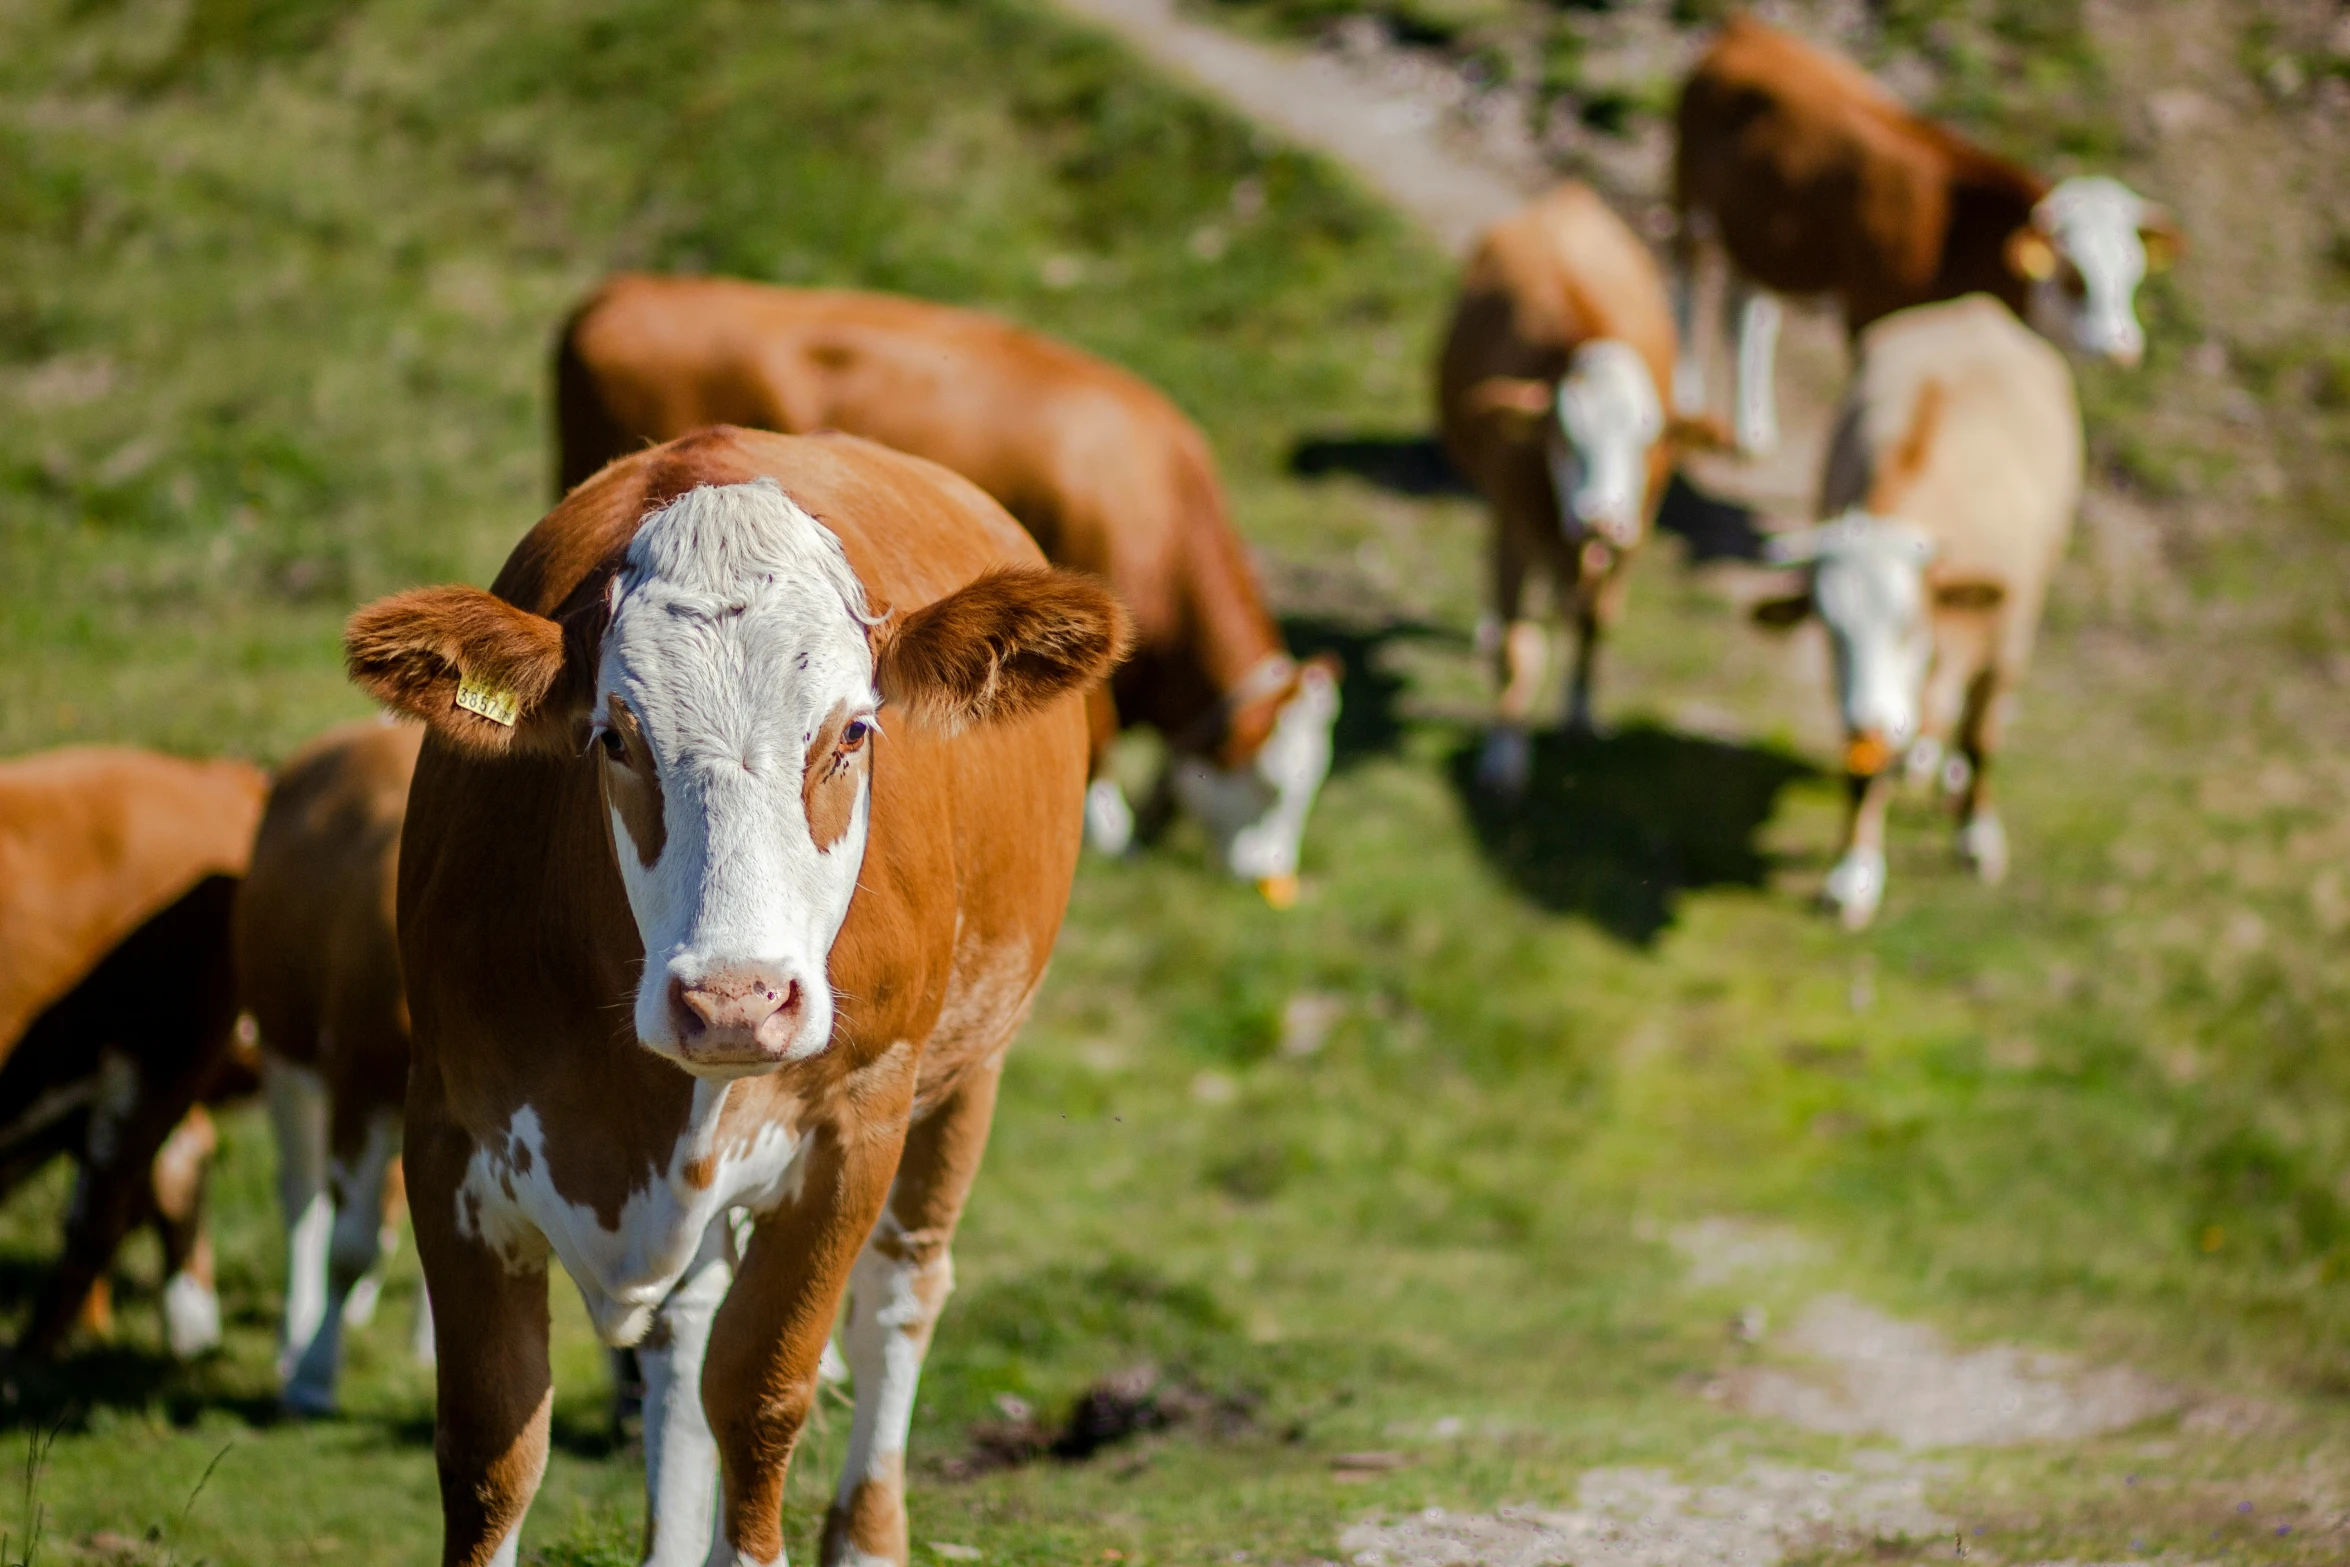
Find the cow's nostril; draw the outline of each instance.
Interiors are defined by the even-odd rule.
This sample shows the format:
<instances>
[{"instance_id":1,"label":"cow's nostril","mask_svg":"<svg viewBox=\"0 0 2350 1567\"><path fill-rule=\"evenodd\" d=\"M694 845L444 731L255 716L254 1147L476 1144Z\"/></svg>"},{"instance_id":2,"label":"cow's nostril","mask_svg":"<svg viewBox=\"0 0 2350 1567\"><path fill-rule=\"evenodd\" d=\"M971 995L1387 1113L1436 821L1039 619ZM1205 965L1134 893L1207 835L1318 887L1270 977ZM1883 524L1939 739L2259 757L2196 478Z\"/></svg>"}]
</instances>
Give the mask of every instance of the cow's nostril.
<instances>
[{"instance_id":1,"label":"cow's nostril","mask_svg":"<svg viewBox=\"0 0 2350 1567\"><path fill-rule=\"evenodd\" d=\"M715 999L700 991L687 987L681 979L672 978L669 988L669 999L680 1037L689 1040L705 1032L711 1021L710 1013Z\"/></svg>"}]
</instances>

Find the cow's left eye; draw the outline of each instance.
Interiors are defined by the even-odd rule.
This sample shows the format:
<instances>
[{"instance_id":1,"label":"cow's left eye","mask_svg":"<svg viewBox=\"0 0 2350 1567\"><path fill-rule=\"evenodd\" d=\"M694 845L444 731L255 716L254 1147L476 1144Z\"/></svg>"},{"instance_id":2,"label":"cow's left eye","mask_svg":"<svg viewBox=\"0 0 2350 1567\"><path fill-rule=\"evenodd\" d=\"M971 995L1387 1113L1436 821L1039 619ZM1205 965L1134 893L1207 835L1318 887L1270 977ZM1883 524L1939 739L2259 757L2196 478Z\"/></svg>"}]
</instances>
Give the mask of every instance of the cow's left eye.
<instances>
[{"instance_id":1,"label":"cow's left eye","mask_svg":"<svg viewBox=\"0 0 2350 1567\"><path fill-rule=\"evenodd\" d=\"M853 719L843 727L840 744L843 751L852 751L862 746L870 734L871 726L868 721L861 719Z\"/></svg>"}]
</instances>

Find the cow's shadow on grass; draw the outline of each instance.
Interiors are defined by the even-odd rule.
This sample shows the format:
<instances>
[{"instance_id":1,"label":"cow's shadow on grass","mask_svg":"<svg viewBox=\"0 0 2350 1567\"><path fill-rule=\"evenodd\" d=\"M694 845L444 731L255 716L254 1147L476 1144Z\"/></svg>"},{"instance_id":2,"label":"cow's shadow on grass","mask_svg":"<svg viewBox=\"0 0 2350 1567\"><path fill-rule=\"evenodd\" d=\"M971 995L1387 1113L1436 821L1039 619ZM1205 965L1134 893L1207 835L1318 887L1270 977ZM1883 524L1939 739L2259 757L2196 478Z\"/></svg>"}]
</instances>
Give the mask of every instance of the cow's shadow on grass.
<instances>
[{"instance_id":1,"label":"cow's shadow on grass","mask_svg":"<svg viewBox=\"0 0 2350 1567\"><path fill-rule=\"evenodd\" d=\"M1290 448L1288 470L1299 478L1315 478L1344 473L1395 493L1422 497L1446 495L1468 496L1474 493L1452 464L1433 434L1327 434L1302 437Z\"/></svg>"},{"instance_id":2,"label":"cow's shadow on grass","mask_svg":"<svg viewBox=\"0 0 2350 1567\"><path fill-rule=\"evenodd\" d=\"M1402 742L1406 727L1397 707L1407 684L1405 678L1382 665L1379 654L1388 644L1405 641L1428 641L1466 646L1468 640L1460 631L1424 622L1398 620L1366 625L1308 616L1284 616L1279 624L1289 651L1301 660L1328 653L1341 662L1340 711L1333 733L1333 770L1341 770L1369 758L1393 754Z\"/></svg>"},{"instance_id":3,"label":"cow's shadow on grass","mask_svg":"<svg viewBox=\"0 0 2350 1567\"><path fill-rule=\"evenodd\" d=\"M1682 893L1711 886L1761 886L1771 863L1756 841L1786 785L1815 771L1786 751L1680 734L1660 727L1636 726L1599 737L1547 734L1536 737L1529 786L1516 798L1501 797L1477 782L1478 736L1453 755L1449 771L1483 851L1513 886L1546 909L1583 916L1629 944L1648 946L1672 922Z\"/></svg>"}]
</instances>

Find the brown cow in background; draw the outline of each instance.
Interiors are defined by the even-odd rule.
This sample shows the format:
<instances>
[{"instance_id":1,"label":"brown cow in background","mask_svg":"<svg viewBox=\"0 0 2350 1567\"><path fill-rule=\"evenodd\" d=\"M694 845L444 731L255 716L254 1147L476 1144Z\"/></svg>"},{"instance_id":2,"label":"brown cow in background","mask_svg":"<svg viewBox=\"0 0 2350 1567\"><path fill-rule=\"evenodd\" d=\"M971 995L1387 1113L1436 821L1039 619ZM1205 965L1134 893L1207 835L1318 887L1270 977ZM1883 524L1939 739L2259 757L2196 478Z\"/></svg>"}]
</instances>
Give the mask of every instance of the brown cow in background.
<instances>
[{"instance_id":1,"label":"brown cow in background","mask_svg":"<svg viewBox=\"0 0 2350 1567\"><path fill-rule=\"evenodd\" d=\"M58 750L0 763L0 1089L0 1191L12 1187L60 1153L79 1165L61 1256L19 1341L20 1353L52 1354L81 1313L99 1327L108 1319L105 1273L125 1233L152 1218L163 1237L167 1278L162 1295L168 1346L184 1358L219 1343L220 1315L201 1197L214 1134L199 1101L230 1071L237 1003L231 939L232 904L246 866L267 780L258 769L237 761L189 761L136 750L92 747Z\"/></svg>"},{"instance_id":2,"label":"brown cow in background","mask_svg":"<svg viewBox=\"0 0 2350 1567\"><path fill-rule=\"evenodd\" d=\"M2062 345L2133 366L2145 347L2133 300L2138 283L2181 251L2180 234L2164 210L2107 177L2050 179L1996 156L1902 105L1855 64L1741 13L1728 20L1685 84L1678 107L1675 170L1684 359L1676 383L1676 405L1692 412L1704 402L1696 321L1696 276L1727 254L1731 313L1737 316L1736 434L1742 449L1768 452L1778 439L1771 381L1779 308L1772 295L1835 297L1853 334L1893 311L1976 292L1988 293Z\"/></svg>"},{"instance_id":3,"label":"brown cow in background","mask_svg":"<svg viewBox=\"0 0 2350 1567\"><path fill-rule=\"evenodd\" d=\"M1529 754L1526 730L1549 663L1549 633L1524 607L1528 578L1538 572L1549 581L1555 611L1572 614L1578 639L1569 698L1569 727L1588 731L1596 647L1618 612L1626 573L1663 496L1676 444L1687 437L1662 412L1675 352L1675 331L1663 281L1647 249L1591 188L1570 181L1489 230L1468 263L1438 368L1437 395L1445 449L1487 501L1494 518L1488 604L1500 660L1499 722L1487 737L1479 774L1487 784L1514 792L1525 783Z\"/></svg>"},{"instance_id":4,"label":"brown cow in background","mask_svg":"<svg viewBox=\"0 0 2350 1567\"><path fill-rule=\"evenodd\" d=\"M369 720L329 730L287 760L271 790L236 913L236 947L245 1003L258 1028L264 1081L279 1153L279 1184L288 1238L288 1270L278 1369L285 1405L300 1414L333 1410L344 1325L363 1326L372 1314L378 1281L373 1271L393 1240L401 1132L409 1057L409 1016L399 965L395 916L396 866L409 785L423 736L422 727ZM429 1310L419 1310L416 1351L429 1360L432 1342Z\"/></svg>"},{"instance_id":5,"label":"brown cow in background","mask_svg":"<svg viewBox=\"0 0 2350 1567\"><path fill-rule=\"evenodd\" d=\"M1125 600L1136 622L1136 652L1092 710L1093 780L1088 793L1088 834L1098 848L1121 853L1133 835L1133 817L1104 764L1119 723L1156 727L1173 752L1166 786L1210 831L1229 871L1257 883L1277 906L1294 899L1299 846L1314 797L1328 771L1338 696L1334 663L1291 660L1230 519L1207 439L1165 396L1133 374L994 316L884 294L780 288L732 280L621 275L610 279L570 320L557 351L560 486L567 490L616 457L709 424L730 423L796 434L837 428L940 463L978 484L1023 523L1053 563L1101 577Z\"/></svg>"}]
</instances>

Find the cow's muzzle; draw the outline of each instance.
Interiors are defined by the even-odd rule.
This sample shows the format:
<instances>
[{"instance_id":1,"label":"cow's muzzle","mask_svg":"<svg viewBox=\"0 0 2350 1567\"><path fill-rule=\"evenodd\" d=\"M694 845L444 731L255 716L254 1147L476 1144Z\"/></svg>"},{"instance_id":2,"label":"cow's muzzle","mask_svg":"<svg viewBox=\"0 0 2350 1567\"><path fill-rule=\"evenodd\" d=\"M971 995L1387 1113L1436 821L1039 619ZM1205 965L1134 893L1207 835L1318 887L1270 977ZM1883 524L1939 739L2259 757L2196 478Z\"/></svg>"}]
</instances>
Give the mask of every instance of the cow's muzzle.
<instances>
[{"instance_id":1,"label":"cow's muzzle","mask_svg":"<svg viewBox=\"0 0 2350 1567\"><path fill-rule=\"evenodd\" d=\"M761 1069L785 1062L806 1018L805 992L797 979L772 974L715 972L690 983L679 977L670 981L669 1000L679 1060L690 1069Z\"/></svg>"},{"instance_id":2,"label":"cow's muzzle","mask_svg":"<svg viewBox=\"0 0 2350 1567\"><path fill-rule=\"evenodd\" d=\"M1895 751L1882 733L1870 728L1854 734L1848 739L1844 754L1844 766L1848 776L1861 779L1873 778L1884 771L1892 762Z\"/></svg>"}]
</instances>

